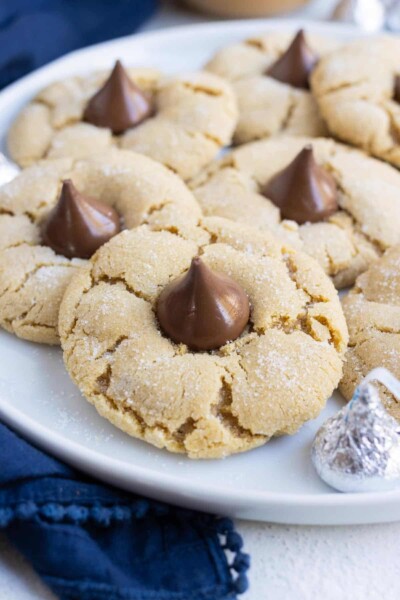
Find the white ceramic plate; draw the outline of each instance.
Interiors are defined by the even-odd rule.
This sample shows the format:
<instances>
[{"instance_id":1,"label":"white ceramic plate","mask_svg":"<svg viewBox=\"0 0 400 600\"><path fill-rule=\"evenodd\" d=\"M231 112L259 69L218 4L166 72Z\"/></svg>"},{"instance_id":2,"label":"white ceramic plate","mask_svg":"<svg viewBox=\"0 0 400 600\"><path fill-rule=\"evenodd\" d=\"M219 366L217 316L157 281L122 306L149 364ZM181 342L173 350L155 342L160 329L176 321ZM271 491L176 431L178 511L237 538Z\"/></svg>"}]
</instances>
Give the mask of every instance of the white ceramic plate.
<instances>
[{"instance_id":1,"label":"white ceramic plate","mask_svg":"<svg viewBox=\"0 0 400 600\"><path fill-rule=\"evenodd\" d=\"M191 461L181 456L158 450L126 435L101 418L83 398L69 379L64 369L60 350L28 343L0 331L0 417L11 426L42 447L68 462L93 475L121 487L176 504L238 517L286 523L311 524L346 524L382 522L400 519L400 492L378 493L360 495L335 493L317 478L309 458L312 439L319 425L342 404L339 394L332 398L318 419L305 425L295 436L276 439L260 449L218 461ZM238 39L268 30L297 29L301 26L321 34L333 34L345 40L355 36L354 30L342 26L304 23L293 21L237 21L185 27L129 37L73 53L19 81L0 94L0 138L4 144L5 133L11 120L26 101L43 86L56 79L97 68L110 67L116 58L121 58L126 64L154 66L171 73L199 68L217 48Z\"/></svg>"}]
</instances>

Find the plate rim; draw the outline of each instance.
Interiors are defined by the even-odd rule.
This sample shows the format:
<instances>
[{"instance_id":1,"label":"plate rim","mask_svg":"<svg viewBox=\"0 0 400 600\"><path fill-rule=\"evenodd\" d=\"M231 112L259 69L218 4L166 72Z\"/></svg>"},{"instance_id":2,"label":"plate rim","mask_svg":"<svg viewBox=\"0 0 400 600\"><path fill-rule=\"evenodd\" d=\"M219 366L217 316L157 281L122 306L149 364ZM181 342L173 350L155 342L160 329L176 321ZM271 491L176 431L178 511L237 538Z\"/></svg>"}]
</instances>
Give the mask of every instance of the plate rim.
<instances>
[{"instance_id":1,"label":"plate rim","mask_svg":"<svg viewBox=\"0 0 400 600\"><path fill-rule=\"evenodd\" d=\"M383 496L387 498L395 497L400 501L400 490L377 492L355 493L341 493L333 491L318 495L300 494L296 493L284 494L276 492L254 491L250 492L257 501L265 501L267 495L273 503L281 503L292 506L298 504L298 498L301 504L321 504L327 507L339 504L358 504L361 499L379 500ZM2 397L0 399L0 417L14 429L21 429L39 446L37 439L43 440L43 445L53 448L58 452L63 452L65 448L72 460L78 460L78 452L82 445L67 438L61 438L46 427L27 416L21 411L8 406L5 413ZM120 465L123 471L130 471L127 463L119 459L102 455L103 464L107 463L109 467ZM147 478L148 469L135 465L134 467L143 477L142 481L146 484L153 481L153 477ZM207 491L217 495L227 494L222 487L210 484ZM180 478L163 473L157 473L157 477L162 479L162 481L171 483ZM201 495L204 490L202 484L195 482L191 483L193 491ZM96 451L85 447L85 451L90 457L89 463L98 456ZM246 493L239 490L233 499L246 500ZM61 443L64 448L58 449ZM282 501L282 497L290 499ZM30 427L33 422L34 427Z\"/></svg>"},{"instance_id":2,"label":"plate rim","mask_svg":"<svg viewBox=\"0 0 400 600\"><path fill-rule=\"evenodd\" d=\"M192 481L189 494L187 481L177 475L172 475L159 471L154 471L139 465L130 465L120 459L102 455L99 462L99 454L94 450L56 433L11 405L2 394L0 398L0 418L8 425L39 447L49 451L62 460L86 472L93 473L100 479L127 489L143 493L154 498L167 497L167 501L183 506L194 506L199 510L209 510L211 494L216 508L229 515L252 519L251 509L264 511L267 506L272 510L270 521L285 523L330 525L339 524L384 522L400 520L400 507L394 518L393 513L366 517L343 514L343 509L360 508L381 509L400 504L400 490L360 494L354 493L341 494L335 491L312 495L306 494L253 490L250 494L244 490L237 489L234 494L230 491L228 500L245 510L243 514L235 508L232 514L226 504L227 492L223 487L209 483L206 490L203 482ZM223 30L229 29L239 32L243 38L252 31L296 30L304 26L307 30L341 36L346 38L370 36L352 26L337 23L291 19L248 19L222 21L179 26L133 34L73 51L47 64L8 86L0 92L0 106L25 93L27 87L31 91L43 85L42 81L59 68L75 62L78 57L84 59L124 44L137 44L143 40L150 45L154 39L159 45L165 40L170 41L207 32L212 36ZM333 508L341 509L340 513L322 521L308 514L315 509L328 510ZM275 511L292 514L298 509L302 514L292 520L286 517L280 518ZM76 73L83 72L77 68ZM88 60L82 60L86 65Z\"/></svg>"},{"instance_id":3,"label":"plate rim","mask_svg":"<svg viewBox=\"0 0 400 600\"><path fill-rule=\"evenodd\" d=\"M102 455L100 460L97 452L67 438L61 437L40 423L25 415L19 410L4 404L0 397L0 417L8 426L38 447L50 453L70 465L104 482L128 491L139 493L157 500L200 511L218 513L232 517L286 524L327 526L334 525L350 525L392 522L400 520L398 508L400 500L400 490L379 492L358 493L348 493L330 492L313 495L308 494L269 492L254 490L249 494L239 489L235 493L229 492L229 498L224 488L210 484L205 485L191 480L189 491L187 482L176 476L172 476L159 471L153 471L137 465L131 466L119 459ZM383 515L379 509L388 510ZM352 510L356 509L361 512L355 514ZM363 509L368 509L367 514L362 513Z\"/></svg>"}]
</instances>

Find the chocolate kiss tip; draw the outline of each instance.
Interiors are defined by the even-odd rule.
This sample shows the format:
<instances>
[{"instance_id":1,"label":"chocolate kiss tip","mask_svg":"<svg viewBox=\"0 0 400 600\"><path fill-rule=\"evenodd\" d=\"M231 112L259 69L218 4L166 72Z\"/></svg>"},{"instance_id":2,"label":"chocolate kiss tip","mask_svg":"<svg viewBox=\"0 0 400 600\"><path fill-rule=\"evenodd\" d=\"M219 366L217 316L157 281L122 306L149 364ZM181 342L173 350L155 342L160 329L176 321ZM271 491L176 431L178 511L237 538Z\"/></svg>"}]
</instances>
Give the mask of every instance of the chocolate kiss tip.
<instances>
[{"instance_id":1,"label":"chocolate kiss tip","mask_svg":"<svg viewBox=\"0 0 400 600\"><path fill-rule=\"evenodd\" d=\"M400 76L398 75L395 76L394 85L394 100L398 103L400 103Z\"/></svg>"},{"instance_id":2,"label":"chocolate kiss tip","mask_svg":"<svg viewBox=\"0 0 400 600\"><path fill-rule=\"evenodd\" d=\"M157 305L157 314L160 325L164 333L175 342L187 345L190 349L203 351L216 349L239 337L248 323L250 312L249 300L244 290L232 278L212 270L198 257L194 257L188 272L171 282L160 294Z\"/></svg>"},{"instance_id":3,"label":"chocolate kiss tip","mask_svg":"<svg viewBox=\"0 0 400 600\"><path fill-rule=\"evenodd\" d=\"M120 231L121 227L118 213L111 207L95 199L81 194L76 188L71 180L67 179L63 183L58 202L42 226L42 242L51 248L57 253L68 258L90 258L96 250Z\"/></svg>"},{"instance_id":4,"label":"chocolate kiss tip","mask_svg":"<svg viewBox=\"0 0 400 600\"><path fill-rule=\"evenodd\" d=\"M276 205L280 210L282 218L293 220L299 224L321 222L338 210L337 195L337 187L333 176L322 167L315 162L312 145L305 146L288 166L278 173L264 186L262 193Z\"/></svg>"},{"instance_id":5,"label":"chocolate kiss tip","mask_svg":"<svg viewBox=\"0 0 400 600\"><path fill-rule=\"evenodd\" d=\"M304 30L300 29L297 33L289 46L285 52L268 70L266 74L279 81L290 85L297 88L309 89L309 76L317 61L317 57L308 45L305 37Z\"/></svg>"},{"instance_id":6,"label":"chocolate kiss tip","mask_svg":"<svg viewBox=\"0 0 400 600\"><path fill-rule=\"evenodd\" d=\"M121 62L117 60L113 69L109 77L102 87L98 91L89 101L85 109L83 116L83 120L99 127L103 127L111 129L114 134L120 134L128 129L137 125L150 116L152 112L151 103L136 85L131 81L124 68Z\"/></svg>"}]
</instances>

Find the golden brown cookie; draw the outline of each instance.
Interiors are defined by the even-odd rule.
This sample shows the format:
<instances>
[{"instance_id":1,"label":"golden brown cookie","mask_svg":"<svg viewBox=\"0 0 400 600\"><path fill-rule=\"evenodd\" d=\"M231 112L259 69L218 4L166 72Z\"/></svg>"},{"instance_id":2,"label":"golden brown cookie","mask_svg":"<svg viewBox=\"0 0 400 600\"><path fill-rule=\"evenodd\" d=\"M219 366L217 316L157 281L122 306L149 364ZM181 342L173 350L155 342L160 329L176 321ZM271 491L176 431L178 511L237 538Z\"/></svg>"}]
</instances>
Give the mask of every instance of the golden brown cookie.
<instances>
[{"instance_id":1,"label":"golden brown cookie","mask_svg":"<svg viewBox=\"0 0 400 600\"><path fill-rule=\"evenodd\" d=\"M400 246L395 246L387 251L381 259L373 264L365 273L358 277L355 286L348 296L344 298L342 303L349 329L350 339L340 389L346 399L350 400L355 389L364 377L375 367L385 367L400 379ZM393 417L400 421L400 405L386 387L379 385L380 394L385 406Z\"/></svg>"},{"instance_id":2,"label":"golden brown cookie","mask_svg":"<svg viewBox=\"0 0 400 600\"><path fill-rule=\"evenodd\" d=\"M129 129L120 135L113 136L109 128L99 127L83 121L83 114L89 100L105 82L111 71L97 72L85 77L73 77L51 84L40 92L18 115L9 132L8 145L10 156L20 165L27 166L41 159L66 157L83 158L115 146L145 154L166 165L185 179L192 176L213 159L221 148L230 143L237 119L237 108L233 93L228 83L209 73L200 72L168 78L151 69L128 69L129 78L150 98L155 113L135 127Z\"/></svg>"},{"instance_id":3,"label":"golden brown cookie","mask_svg":"<svg viewBox=\"0 0 400 600\"><path fill-rule=\"evenodd\" d=\"M59 325L66 366L76 384L101 415L129 434L172 452L185 452L192 458L217 458L264 444L271 436L294 433L304 422L318 414L340 379L343 354L347 345L347 330L337 293L329 279L313 259L280 243L268 234L221 218L204 218L190 235L181 235L171 231L152 231L146 226L122 233L101 248L71 282L62 301ZM251 308L250 320L240 337L215 350L198 352L174 342L161 332L156 315L159 297L168 284L187 272L196 255L212 270L234 280L248 295Z\"/></svg>"},{"instance_id":4,"label":"golden brown cookie","mask_svg":"<svg viewBox=\"0 0 400 600\"><path fill-rule=\"evenodd\" d=\"M398 57L400 50L400 40L395 37L368 38L342 47L322 58L311 78L313 92L321 112L330 130L335 136L395 165L400 167L400 88L396 89L396 79L400 74Z\"/></svg>"},{"instance_id":5,"label":"golden brown cookie","mask_svg":"<svg viewBox=\"0 0 400 600\"><path fill-rule=\"evenodd\" d=\"M71 179L79 191L115 208L121 217L123 227L132 228L145 223L156 229L160 227L184 230L197 223L200 213L197 203L182 181L162 165L143 155L115 149L105 154L82 160L62 159L44 161L26 169L11 182L0 189L0 326L23 338L37 342L59 344L57 326L58 310L65 288L71 277L86 262L75 258L71 259L55 253L52 249L43 245L41 227L57 201L63 180Z\"/></svg>"},{"instance_id":6,"label":"golden brown cookie","mask_svg":"<svg viewBox=\"0 0 400 600\"><path fill-rule=\"evenodd\" d=\"M205 215L224 217L271 231L315 258L333 280L336 287L341 288L352 284L357 276L362 272L388 248L400 242L400 175L397 170L356 150L350 149L329 139L283 137L255 142L242 146L212 165L190 183ZM316 160L335 179L338 190L338 210L324 221L299 225L293 221L282 220L279 209L261 193L264 186L278 173L287 166L300 151L308 145L312 147Z\"/></svg>"},{"instance_id":7,"label":"golden brown cookie","mask_svg":"<svg viewBox=\"0 0 400 600\"><path fill-rule=\"evenodd\" d=\"M287 50L294 38L294 33L271 32L261 36L254 37L221 49L204 68L231 81L238 100L239 112L239 120L234 137L235 143L239 144L281 133L293 135L321 136L326 134L327 130L314 99L309 89L303 89L276 79L267 72ZM305 38L310 50L317 58L338 45L334 41L306 33Z\"/></svg>"}]
</instances>

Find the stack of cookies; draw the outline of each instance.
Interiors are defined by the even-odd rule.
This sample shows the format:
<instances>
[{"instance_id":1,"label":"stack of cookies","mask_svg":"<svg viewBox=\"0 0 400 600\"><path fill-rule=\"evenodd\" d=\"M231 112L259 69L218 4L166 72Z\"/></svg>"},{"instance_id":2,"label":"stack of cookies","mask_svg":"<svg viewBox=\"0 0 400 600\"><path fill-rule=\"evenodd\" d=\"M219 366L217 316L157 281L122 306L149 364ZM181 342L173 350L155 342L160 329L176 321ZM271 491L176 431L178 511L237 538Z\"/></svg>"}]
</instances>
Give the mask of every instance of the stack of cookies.
<instances>
[{"instance_id":1,"label":"stack of cookies","mask_svg":"<svg viewBox=\"0 0 400 600\"><path fill-rule=\"evenodd\" d=\"M171 77L150 69L127 69L118 61L111 71L64 79L45 88L19 113L8 134L9 154L23 169L15 179L0 189L0 326L28 341L62 346L66 368L86 399L106 418L128 434L170 451L186 453L190 458L216 458L260 446L274 436L294 433L307 421L317 416L338 384L347 399L370 368L384 365L400 377L400 174L395 167L400 165L400 69L394 61L400 41L386 38L340 46L335 40L315 38L301 31L295 34L270 34L223 48L200 72ZM398 404L387 393L382 397L391 414L400 419ZM352 287L341 305L337 289ZM221 157L221 148L235 146Z\"/></svg>"}]
</instances>

